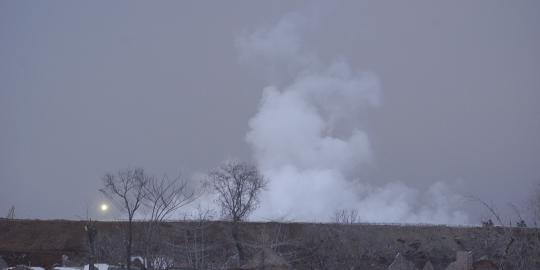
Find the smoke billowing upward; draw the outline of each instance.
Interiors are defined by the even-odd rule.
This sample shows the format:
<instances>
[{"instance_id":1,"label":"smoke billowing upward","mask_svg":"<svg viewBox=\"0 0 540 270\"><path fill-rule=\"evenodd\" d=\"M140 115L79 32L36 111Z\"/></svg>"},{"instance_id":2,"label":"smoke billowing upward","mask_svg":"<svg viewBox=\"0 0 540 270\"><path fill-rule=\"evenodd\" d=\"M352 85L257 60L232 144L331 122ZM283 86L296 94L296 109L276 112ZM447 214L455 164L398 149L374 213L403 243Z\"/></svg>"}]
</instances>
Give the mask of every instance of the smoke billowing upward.
<instances>
[{"instance_id":1,"label":"smoke billowing upward","mask_svg":"<svg viewBox=\"0 0 540 270\"><path fill-rule=\"evenodd\" d=\"M379 79L372 73L357 71L342 59L323 61L303 38L318 22L318 16L295 13L286 15L274 25L239 36L236 43L241 60L263 73L271 84L264 89L258 113L249 121L249 131L246 138L253 150L256 161L269 181L268 190L263 194L261 207L256 214L258 218L286 218L305 221L325 221L330 219L335 211L341 209L356 209L362 222L411 222L456 224L467 222L467 216L453 206L460 198L448 192L444 184L436 183L423 192L410 187L400 182L387 183L376 186L365 184L354 172L371 162L373 156L367 132L361 129L358 116L373 107L382 106Z\"/></svg>"}]
</instances>

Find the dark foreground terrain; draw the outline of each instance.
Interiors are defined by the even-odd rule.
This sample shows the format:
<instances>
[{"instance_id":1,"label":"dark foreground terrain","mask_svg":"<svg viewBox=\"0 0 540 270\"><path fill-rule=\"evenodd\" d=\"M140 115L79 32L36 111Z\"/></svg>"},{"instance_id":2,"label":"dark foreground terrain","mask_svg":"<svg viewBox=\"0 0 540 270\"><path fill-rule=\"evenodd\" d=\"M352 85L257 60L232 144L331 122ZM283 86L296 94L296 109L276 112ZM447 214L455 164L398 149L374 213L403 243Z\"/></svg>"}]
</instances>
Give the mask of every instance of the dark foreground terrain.
<instances>
[{"instance_id":1,"label":"dark foreground terrain","mask_svg":"<svg viewBox=\"0 0 540 270\"><path fill-rule=\"evenodd\" d=\"M473 251L474 260L490 260L503 269L540 269L540 233L539 229L490 227L461 227L410 225L282 223L240 223L241 239L249 259L263 255L288 265L292 269L387 269L398 252L421 269L429 260L436 269L443 269L455 259L457 251ZM141 221L135 224L134 255L146 257L170 267L185 269L215 269L234 268L236 249L231 237L231 223L219 221L181 221L161 223L151 240L145 240L148 224ZM24 264L49 268L62 262L62 255L68 255L70 264L79 265L86 263L90 254L85 229L86 221L48 220L16 220L0 219L0 254L9 265ZM97 230L94 253L97 262L121 264L123 260L126 222L94 222Z\"/></svg>"}]
</instances>

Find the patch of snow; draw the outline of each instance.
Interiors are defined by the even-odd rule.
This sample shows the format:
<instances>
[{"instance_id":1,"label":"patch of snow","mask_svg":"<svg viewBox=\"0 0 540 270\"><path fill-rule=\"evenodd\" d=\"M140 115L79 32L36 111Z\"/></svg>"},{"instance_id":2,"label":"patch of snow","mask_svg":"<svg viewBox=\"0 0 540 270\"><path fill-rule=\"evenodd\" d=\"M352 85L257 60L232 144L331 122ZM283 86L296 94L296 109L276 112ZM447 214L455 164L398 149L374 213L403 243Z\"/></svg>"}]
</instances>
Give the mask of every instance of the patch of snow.
<instances>
[{"instance_id":1,"label":"patch of snow","mask_svg":"<svg viewBox=\"0 0 540 270\"><path fill-rule=\"evenodd\" d=\"M99 264L94 264L95 268L97 268L99 270L108 270L109 266L108 264L101 264L97 263ZM85 265L84 266L83 270L89 270L89 265L87 264Z\"/></svg>"},{"instance_id":2,"label":"patch of snow","mask_svg":"<svg viewBox=\"0 0 540 270\"><path fill-rule=\"evenodd\" d=\"M42 267L32 266L23 266L29 269L36 270L46 270ZM12 269L14 269L17 267L7 267L9 268L4 268L8 270Z\"/></svg>"}]
</instances>

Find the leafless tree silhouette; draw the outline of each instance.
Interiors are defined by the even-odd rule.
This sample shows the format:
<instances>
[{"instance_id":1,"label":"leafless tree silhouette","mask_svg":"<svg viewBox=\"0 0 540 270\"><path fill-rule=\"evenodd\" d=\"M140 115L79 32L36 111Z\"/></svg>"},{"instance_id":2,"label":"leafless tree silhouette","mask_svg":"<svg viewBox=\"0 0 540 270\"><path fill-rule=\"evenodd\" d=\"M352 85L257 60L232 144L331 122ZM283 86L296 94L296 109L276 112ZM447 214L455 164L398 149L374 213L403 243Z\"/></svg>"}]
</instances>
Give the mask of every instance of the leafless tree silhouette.
<instances>
[{"instance_id":1,"label":"leafless tree silhouette","mask_svg":"<svg viewBox=\"0 0 540 270\"><path fill-rule=\"evenodd\" d=\"M145 222L145 230L144 237L145 241L144 250L144 257L153 269L161 269L166 261L162 259L163 251L168 248L163 242L158 239L160 224L171 217L174 212L192 202L198 198L199 193L192 188L188 186L188 182L180 176L176 178L169 178L166 175L160 178L154 177L150 177L148 183L145 187L145 198L143 201L144 208L148 210L149 214L147 222Z\"/></svg>"},{"instance_id":2,"label":"leafless tree silhouette","mask_svg":"<svg viewBox=\"0 0 540 270\"><path fill-rule=\"evenodd\" d=\"M232 235L238 254L240 264L245 263L245 252L242 244L239 238L239 228L238 223L244 221L252 211L258 207L259 201L259 194L265 187L267 182L256 166L248 163L236 161L226 161L219 167L210 172L209 179L211 185L218 195L217 202L220 206L223 216L232 221Z\"/></svg>"},{"instance_id":3,"label":"leafless tree silhouette","mask_svg":"<svg viewBox=\"0 0 540 270\"><path fill-rule=\"evenodd\" d=\"M128 223L126 237L127 239L125 247L126 251L126 264L127 270L131 270L131 261L133 241L133 218L142 205L147 196L146 190L151 178L147 176L142 168L127 168L129 169L119 170L116 174L108 173L103 177L104 187L100 191L111 200L123 211L128 215Z\"/></svg>"}]
</instances>

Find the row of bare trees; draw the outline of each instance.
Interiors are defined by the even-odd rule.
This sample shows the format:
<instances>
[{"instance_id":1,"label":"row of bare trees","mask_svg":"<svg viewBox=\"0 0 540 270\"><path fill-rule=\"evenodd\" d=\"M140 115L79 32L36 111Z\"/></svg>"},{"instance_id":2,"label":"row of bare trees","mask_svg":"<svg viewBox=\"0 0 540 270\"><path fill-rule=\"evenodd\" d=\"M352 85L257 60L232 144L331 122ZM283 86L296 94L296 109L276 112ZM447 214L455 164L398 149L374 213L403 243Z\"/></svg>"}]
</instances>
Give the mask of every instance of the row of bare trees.
<instances>
[{"instance_id":1,"label":"row of bare trees","mask_svg":"<svg viewBox=\"0 0 540 270\"><path fill-rule=\"evenodd\" d=\"M145 219L140 224L142 233L137 240L145 244L137 251L143 254L144 266L154 269L163 269L172 265L170 254L182 249L187 260L197 269L211 269L210 253L216 251L209 251L206 218L187 229L186 241L187 245L181 246L166 239L160 238L160 230L163 221L170 219L180 209L196 200L203 193L183 178L156 177L148 174L141 168L130 168L107 174L103 177L104 187L100 190L125 213L128 219L125 231L125 240L123 244L126 268L131 270L133 248L135 219ZM310 239L317 241L309 243L304 239L291 241L279 238L280 233L272 233L272 237L252 238L241 232L241 225L258 206L260 192L267 186L267 181L256 166L245 162L227 161L207 174L204 190L212 192L215 196L215 201L221 212L222 217L229 221L225 230L237 255L237 266L246 263L246 257L255 249L270 249L293 250L295 251L285 256L292 261L305 260L316 261L315 266L324 268L329 265L350 262L354 254L341 254L344 256L324 256L328 249L337 249L332 247L322 248L320 243L335 243L327 239ZM507 237L486 237L498 241L493 247L503 243L505 247L502 252L493 252L493 254L500 254L502 263L507 258L512 258L527 250L525 246L517 248L514 232L511 228L505 228L504 232ZM340 224L352 224L360 222L360 213L354 209L343 209L335 212L334 220ZM341 231L350 227L328 227L329 231L322 234L335 237L342 246L349 241L348 232ZM501 226L505 227L501 218L490 204L477 200L486 207ZM517 211L520 222L525 223ZM365 256L371 257L370 253L366 251ZM536 202L540 202L540 191ZM331 261L337 258L341 261Z\"/></svg>"},{"instance_id":2,"label":"row of bare trees","mask_svg":"<svg viewBox=\"0 0 540 270\"><path fill-rule=\"evenodd\" d=\"M103 178L104 186L100 191L108 198L123 212L127 215L127 223L125 233L125 262L127 270L131 270L133 253L134 227L135 219L143 219L143 246L144 267L150 267L157 270L164 259L154 251L160 250L159 245L164 244L158 239L160 224L164 221L171 218L178 210L194 201L202 194L202 190L194 188L187 180L181 177L171 178L166 176L158 177L148 174L141 168L127 168L114 173L107 173ZM245 261L245 252L239 232L239 223L245 220L257 207L259 203L259 194L266 184L266 180L254 164L236 161L227 161L209 173L205 184L216 196L216 202L219 206L223 217L232 223L230 232L241 264Z\"/></svg>"}]
</instances>

